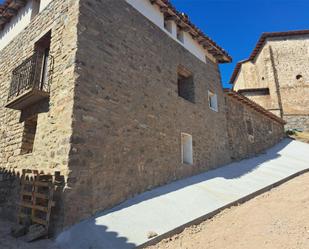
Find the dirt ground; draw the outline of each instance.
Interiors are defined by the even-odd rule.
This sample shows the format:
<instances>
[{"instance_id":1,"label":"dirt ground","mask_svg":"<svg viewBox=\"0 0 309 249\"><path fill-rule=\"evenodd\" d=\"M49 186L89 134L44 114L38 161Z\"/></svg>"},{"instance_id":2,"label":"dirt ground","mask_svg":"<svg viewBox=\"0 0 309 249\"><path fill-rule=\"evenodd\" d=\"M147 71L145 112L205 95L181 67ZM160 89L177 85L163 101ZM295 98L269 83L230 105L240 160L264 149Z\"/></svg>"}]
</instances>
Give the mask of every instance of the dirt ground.
<instances>
[{"instance_id":1,"label":"dirt ground","mask_svg":"<svg viewBox=\"0 0 309 249\"><path fill-rule=\"evenodd\" d=\"M309 249L309 172L292 180L241 205L225 210L213 218L204 222L199 225L187 228L182 233L162 241L156 245L146 249ZM56 249L51 240L42 240L32 243L25 242L21 239L16 240L9 235L12 223L6 221L0 220L0 249Z\"/></svg>"},{"instance_id":2,"label":"dirt ground","mask_svg":"<svg viewBox=\"0 0 309 249\"><path fill-rule=\"evenodd\" d=\"M309 249L309 172L292 180L243 204L226 210L211 219L204 222L199 225L190 227L186 229L180 234L164 240L154 246L148 247L148 249Z\"/></svg>"},{"instance_id":3,"label":"dirt ground","mask_svg":"<svg viewBox=\"0 0 309 249\"><path fill-rule=\"evenodd\" d=\"M293 134L291 137L297 140L304 142L309 143L309 132L296 132L294 136Z\"/></svg>"}]
</instances>

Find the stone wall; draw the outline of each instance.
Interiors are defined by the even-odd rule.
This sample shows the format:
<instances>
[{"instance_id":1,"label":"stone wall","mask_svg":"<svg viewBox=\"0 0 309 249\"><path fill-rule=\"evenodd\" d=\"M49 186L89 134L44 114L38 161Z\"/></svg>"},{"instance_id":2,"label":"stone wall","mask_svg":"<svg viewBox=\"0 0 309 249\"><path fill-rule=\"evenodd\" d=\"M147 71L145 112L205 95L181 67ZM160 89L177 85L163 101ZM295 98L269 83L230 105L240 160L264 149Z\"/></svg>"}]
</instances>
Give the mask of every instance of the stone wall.
<instances>
[{"instance_id":1,"label":"stone wall","mask_svg":"<svg viewBox=\"0 0 309 249\"><path fill-rule=\"evenodd\" d=\"M279 98L275 78L269 45L266 43L263 50L262 50L254 61L248 61L243 63L240 70L237 78L234 83L233 90L237 91L241 89L250 89L269 88L269 95L246 94L246 96L266 109L279 116L280 116L280 111Z\"/></svg>"},{"instance_id":2,"label":"stone wall","mask_svg":"<svg viewBox=\"0 0 309 249\"><path fill-rule=\"evenodd\" d=\"M271 39L270 42L274 56L274 67L277 72L277 80L280 86L279 89L282 101L283 114L287 119L289 128L301 128L309 131L309 59L308 61L309 53L309 35L303 35L305 36L291 37L285 37L285 40L279 39Z\"/></svg>"},{"instance_id":3,"label":"stone wall","mask_svg":"<svg viewBox=\"0 0 309 249\"><path fill-rule=\"evenodd\" d=\"M309 131L309 115L284 115L283 119L286 121L287 121L287 126L286 124L285 129L296 129L305 131Z\"/></svg>"},{"instance_id":4,"label":"stone wall","mask_svg":"<svg viewBox=\"0 0 309 249\"><path fill-rule=\"evenodd\" d=\"M136 194L168 182L217 167L230 161L227 138L224 95L221 85L218 66L209 60L205 64L124 1L89 1L83 0L80 7L79 34L77 60L79 77L76 84L76 97L74 107L73 137L69 163L71 172L68 184L72 190L69 198L71 205L66 224L72 223L95 212L112 206ZM177 72L180 65L192 73L195 87L195 104L178 96L177 85ZM193 135L194 165L181 164L181 132ZM209 109L208 90L218 94L219 112Z\"/></svg>"},{"instance_id":5,"label":"stone wall","mask_svg":"<svg viewBox=\"0 0 309 249\"><path fill-rule=\"evenodd\" d=\"M285 135L284 130L284 124L277 121L253 109L253 108L230 96L226 96L227 120L229 139L231 159L238 160L258 154L278 143Z\"/></svg>"},{"instance_id":6,"label":"stone wall","mask_svg":"<svg viewBox=\"0 0 309 249\"><path fill-rule=\"evenodd\" d=\"M6 47L0 53L0 167L9 172L20 172L24 169L35 169L49 173L59 172L64 179L65 185L62 195L57 198L53 227L62 228L73 224L99 211L113 206L136 194L177 179L196 174L229 163L232 158L238 159L267 148L275 143L282 134L282 126L272 123L273 135L266 134L268 119L238 103L232 103L227 110L226 103L233 100L227 100L221 86L220 74L217 64L208 59L206 63L202 62L124 1L55 0L34 19L29 27L21 33ZM21 112L5 108L11 78L12 70L33 53L34 43L51 29L51 54L54 58L54 69L51 86L50 100L38 104ZM19 186L18 177L11 181L6 181L5 186L0 194L0 215L16 215ZM194 104L178 96L178 71L180 66L192 73L195 93ZM21 149L25 120L33 114L38 114L35 139L32 153L22 154ZM181 133L191 134L193 138L193 165L181 164ZM243 119L248 116L253 119L254 139L253 143L244 132ZM218 112L210 110L208 100L208 91L218 94ZM8 189L12 190L7 198L2 198Z\"/></svg>"},{"instance_id":7,"label":"stone wall","mask_svg":"<svg viewBox=\"0 0 309 249\"><path fill-rule=\"evenodd\" d=\"M0 51L0 168L9 171L21 172L24 169L36 169L52 174L56 171L60 171L62 175L68 176L68 160L70 144L74 92L73 92L76 75L74 74L77 33L78 7L78 1L74 0L54 0L39 14L35 17L27 28L15 37L13 41ZM34 52L34 43L51 30L51 42L50 53L54 60L54 66L52 76L50 100L41 102L22 112L6 108L7 99L13 70ZM23 134L25 127L25 120L33 114L38 114L38 117L33 149L32 153L24 153L22 146ZM6 201L11 205L7 205L7 210L2 209L0 214L7 216L7 212L11 212L13 216L16 214L16 197L13 193Z\"/></svg>"},{"instance_id":8,"label":"stone wall","mask_svg":"<svg viewBox=\"0 0 309 249\"><path fill-rule=\"evenodd\" d=\"M253 88L269 87L270 91L269 97L261 96L248 96L248 97L279 116L280 116L280 109L284 117L287 117L288 127L295 128L301 127L308 130L309 116L309 62L308 58L309 54L309 35L301 36L290 36L275 38L269 38L255 60L244 62L234 83L234 90ZM296 116L302 118L295 118Z\"/></svg>"}]
</instances>

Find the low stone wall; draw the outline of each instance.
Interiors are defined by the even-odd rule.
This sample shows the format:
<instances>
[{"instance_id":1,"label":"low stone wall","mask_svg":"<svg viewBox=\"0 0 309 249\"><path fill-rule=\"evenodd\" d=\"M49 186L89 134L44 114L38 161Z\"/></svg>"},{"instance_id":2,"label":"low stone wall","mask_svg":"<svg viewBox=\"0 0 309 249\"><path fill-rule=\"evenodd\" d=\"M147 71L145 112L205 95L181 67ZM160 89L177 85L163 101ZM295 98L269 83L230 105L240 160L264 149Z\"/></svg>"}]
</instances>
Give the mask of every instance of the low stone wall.
<instances>
[{"instance_id":1,"label":"low stone wall","mask_svg":"<svg viewBox=\"0 0 309 249\"><path fill-rule=\"evenodd\" d=\"M271 114L269 115L255 109L251 106L231 96L227 95L226 100L228 132L231 158L233 160L238 160L258 154L271 147L277 143L285 136L283 119L282 121L271 118ZM239 98L245 98L244 96ZM251 105L254 105L253 101Z\"/></svg>"},{"instance_id":2,"label":"low stone wall","mask_svg":"<svg viewBox=\"0 0 309 249\"><path fill-rule=\"evenodd\" d=\"M298 129L306 131L309 131L309 115L284 115L283 119L287 122L287 125L284 127L287 129Z\"/></svg>"}]
</instances>

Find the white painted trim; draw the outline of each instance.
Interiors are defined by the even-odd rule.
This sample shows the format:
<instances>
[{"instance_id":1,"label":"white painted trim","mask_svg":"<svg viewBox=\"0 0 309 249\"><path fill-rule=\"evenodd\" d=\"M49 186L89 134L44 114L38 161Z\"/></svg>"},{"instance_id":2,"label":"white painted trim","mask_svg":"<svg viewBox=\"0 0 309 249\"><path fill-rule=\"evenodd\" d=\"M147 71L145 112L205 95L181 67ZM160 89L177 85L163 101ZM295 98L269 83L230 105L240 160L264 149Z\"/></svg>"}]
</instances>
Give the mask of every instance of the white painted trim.
<instances>
[{"instance_id":1,"label":"white painted trim","mask_svg":"<svg viewBox=\"0 0 309 249\"><path fill-rule=\"evenodd\" d=\"M182 164L193 165L193 144L192 135L185 133L181 133L181 160Z\"/></svg>"},{"instance_id":2,"label":"white painted trim","mask_svg":"<svg viewBox=\"0 0 309 249\"><path fill-rule=\"evenodd\" d=\"M128 4L132 6L149 20L152 22L162 30L174 40L180 44L196 57L205 63L207 63L206 57L213 62L217 63L215 58L210 54L209 54L207 50L195 40L191 36L188 32L184 32L183 42L177 39L177 25L173 20L173 26L172 33L165 29L164 24L164 16L157 5L152 5L149 0L126 0Z\"/></svg>"},{"instance_id":3,"label":"white painted trim","mask_svg":"<svg viewBox=\"0 0 309 249\"><path fill-rule=\"evenodd\" d=\"M40 7L40 12L42 12L49 4L50 3L54 0L41 0Z\"/></svg>"},{"instance_id":4,"label":"white painted trim","mask_svg":"<svg viewBox=\"0 0 309 249\"><path fill-rule=\"evenodd\" d=\"M6 46L21 32L31 23L32 18L33 18L47 7L53 0L40 0L40 5L38 11L38 13L33 13L34 9L33 10L34 5L33 0L27 2L26 6L19 10L18 14L10 20L10 22L6 24L4 28L0 33L0 50L1 50Z\"/></svg>"},{"instance_id":5,"label":"white painted trim","mask_svg":"<svg viewBox=\"0 0 309 249\"><path fill-rule=\"evenodd\" d=\"M215 92L209 91L208 92L208 100L209 108L214 111L217 112L218 112L218 99L217 94L213 93ZM213 106L214 104L214 108Z\"/></svg>"},{"instance_id":6,"label":"white painted trim","mask_svg":"<svg viewBox=\"0 0 309 249\"><path fill-rule=\"evenodd\" d=\"M32 1L28 1L26 5L26 6L19 10L18 14L10 20L10 22L6 24L4 28L0 33L0 50L4 48L6 46L22 31L28 26L31 21L32 11Z\"/></svg>"}]
</instances>

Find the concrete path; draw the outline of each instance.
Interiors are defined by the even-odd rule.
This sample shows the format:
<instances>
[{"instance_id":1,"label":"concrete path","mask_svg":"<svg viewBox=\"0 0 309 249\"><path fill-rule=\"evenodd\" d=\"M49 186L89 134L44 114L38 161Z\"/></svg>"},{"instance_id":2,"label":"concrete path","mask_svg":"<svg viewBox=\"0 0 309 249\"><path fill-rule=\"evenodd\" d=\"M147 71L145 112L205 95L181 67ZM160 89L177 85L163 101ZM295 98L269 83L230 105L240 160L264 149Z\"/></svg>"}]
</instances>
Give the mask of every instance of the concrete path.
<instances>
[{"instance_id":1,"label":"concrete path","mask_svg":"<svg viewBox=\"0 0 309 249\"><path fill-rule=\"evenodd\" d=\"M112 209L102 213L93 218L84 221L72 227L57 238L57 245L64 249L128 249L143 245L149 241L147 237L149 232L154 232L161 236L191 223L199 221L212 215L219 210L236 202L253 196L271 186L275 185L309 169L309 144L294 141L289 139L285 139L267 152L257 157L230 164L224 167L166 185L140 195Z\"/></svg>"}]
</instances>

